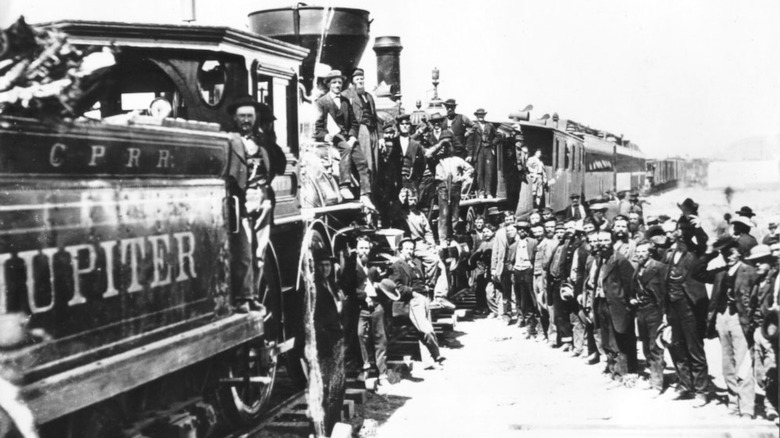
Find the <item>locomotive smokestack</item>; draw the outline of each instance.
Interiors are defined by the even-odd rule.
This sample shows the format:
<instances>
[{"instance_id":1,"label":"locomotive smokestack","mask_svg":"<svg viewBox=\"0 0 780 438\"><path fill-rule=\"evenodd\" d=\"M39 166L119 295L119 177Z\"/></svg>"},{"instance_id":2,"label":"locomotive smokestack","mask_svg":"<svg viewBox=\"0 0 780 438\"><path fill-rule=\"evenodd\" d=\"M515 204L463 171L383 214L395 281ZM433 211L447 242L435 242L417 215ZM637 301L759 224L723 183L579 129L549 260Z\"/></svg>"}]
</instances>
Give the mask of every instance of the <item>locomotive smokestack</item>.
<instances>
[{"instance_id":1,"label":"locomotive smokestack","mask_svg":"<svg viewBox=\"0 0 780 438\"><path fill-rule=\"evenodd\" d=\"M392 36L376 37L373 49L376 53L377 61L377 84L382 84L383 82L389 86L393 96L400 95L401 91L400 70L400 53L403 48L400 41L400 37Z\"/></svg>"}]
</instances>

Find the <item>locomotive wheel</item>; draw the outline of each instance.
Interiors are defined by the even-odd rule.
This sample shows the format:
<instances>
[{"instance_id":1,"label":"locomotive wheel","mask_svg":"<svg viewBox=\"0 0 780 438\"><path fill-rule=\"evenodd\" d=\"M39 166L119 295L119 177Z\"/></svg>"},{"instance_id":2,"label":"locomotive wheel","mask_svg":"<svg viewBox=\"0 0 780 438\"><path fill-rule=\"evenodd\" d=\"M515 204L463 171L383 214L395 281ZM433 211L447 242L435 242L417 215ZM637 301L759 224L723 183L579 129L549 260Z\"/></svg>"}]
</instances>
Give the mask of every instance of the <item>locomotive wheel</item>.
<instances>
[{"instance_id":1,"label":"locomotive wheel","mask_svg":"<svg viewBox=\"0 0 780 438\"><path fill-rule=\"evenodd\" d=\"M278 364L277 356L272 351L284 341L285 336L278 266L272 250L268 248L263 269L259 276L260 280L259 289L262 295L262 302L268 313L264 323L264 336L259 340L248 343L228 353L220 367L219 382L217 393L217 401L224 416L233 427L251 426L267 409L269 400L273 390Z\"/></svg>"}]
</instances>

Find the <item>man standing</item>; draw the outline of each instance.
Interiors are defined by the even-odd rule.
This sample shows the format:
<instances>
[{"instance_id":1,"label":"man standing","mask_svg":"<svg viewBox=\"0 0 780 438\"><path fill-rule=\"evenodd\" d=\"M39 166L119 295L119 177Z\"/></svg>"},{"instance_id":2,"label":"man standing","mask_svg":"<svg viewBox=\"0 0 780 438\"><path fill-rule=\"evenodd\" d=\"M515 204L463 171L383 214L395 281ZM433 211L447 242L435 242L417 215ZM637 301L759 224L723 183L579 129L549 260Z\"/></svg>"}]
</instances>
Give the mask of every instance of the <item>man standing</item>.
<instances>
[{"instance_id":1,"label":"man standing","mask_svg":"<svg viewBox=\"0 0 780 438\"><path fill-rule=\"evenodd\" d=\"M614 244L614 250L621 253L625 258L635 266L634 257L636 242L629 239L629 226L628 217L621 215L619 215L614 218L612 231L615 243Z\"/></svg>"},{"instance_id":2,"label":"man standing","mask_svg":"<svg viewBox=\"0 0 780 438\"><path fill-rule=\"evenodd\" d=\"M776 243L780 242L780 233L778 233L778 222L775 220L768 222L768 229L769 233L762 239L762 244L765 245L770 246Z\"/></svg>"},{"instance_id":3,"label":"man standing","mask_svg":"<svg viewBox=\"0 0 780 438\"><path fill-rule=\"evenodd\" d=\"M636 247L636 261L638 268L633 278L634 289L636 293L637 323L639 339L642 343L644 355L650 370L649 385L651 389L659 392L663 392L664 350L655 342L658 330L664 320L664 312L666 293L666 283L667 267L660 260L660 255L651 240L641 240Z\"/></svg>"},{"instance_id":4,"label":"man standing","mask_svg":"<svg viewBox=\"0 0 780 438\"><path fill-rule=\"evenodd\" d=\"M550 261L553 253L558 243L554 236L554 221L553 228L549 236L545 234L545 227L539 225L532 227L532 232L538 243L534 259L534 291L540 316L544 339L554 346L557 342L555 329L555 325L550 323L550 313L551 304L548 299L548 270Z\"/></svg>"},{"instance_id":5,"label":"man standing","mask_svg":"<svg viewBox=\"0 0 780 438\"><path fill-rule=\"evenodd\" d=\"M436 197L435 172L436 167L442 155L443 143L452 141L452 133L448 130L441 128L445 117L438 113L433 113L430 118L431 130L421 137L420 142L424 149L425 165L422 177L418 187L418 199L422 210L428 212L433 202Z\"/></svg>"},{"instance_id":6,"label":"man standing","mask_svg":"<svg viewBox=\"0 0 780 438\"><path fill-rule=\"evenodd\" d=\"M359 124L358 137L358 142L365 158L371 180L375 184L373 188L376 188L377 174L382 171L379 169L378 150L378 122L375 103L373 97L369 92L365 90L365 75L363 69L359 68L353 72L352 81L352 86L345 90L343 94L350 102L356 119Z\"/></svg>"},{"instance_id":7,"label":"man standing","mask_svg":"<svg viewBox=\"0 0 780 438\"><path fill-rule=\"evenodd\" d=\"M631 307L631 301L635 299L632 281L634 273L634 268L620 252L614 251L611 233L602 231L599 235L599 244L601 248L602 265L597 285L597 295L603 294L606 305L601 307L598 316L602 339L602 344L607 354L607 364L614 379L637 373L636 340L634 329L634 319Z\"/></svg>"},{"instance_id":8,"label":"man standing","mask_svg":"<svg viewBox=\"0 0 780 438\"><path fill-rule=\"evenodd\" d=\"M466 137L474 128L473 122L467 117L461 114L455 112L457 104L455 99L447 99L444 103L447 112L446 123L443 128L450 130L454 136L453 145L453 155L465 160L470 163L474 163L474 158L469 156L469 152L466 147Z\"/></svg>"},{"instance_id":9,"label":"man standing","mask_svg":"<svg viewBox=\"0 0 780 438\"><path fill-rule=\"evenodd\" d=\"M751 248L755 247L758 243L756 238L750 234L751 229L753 225L749 218L745 216L737 216L732 219L731 223L733 230L733 235L736 239L738 249L742 255L747 255Z\"/></svg>"},{"instance_id":10,"label":"man standing","mask_svg":"<svg viewBox=\"0 0 780 438\"><path fill-rule=\"evenodd\" d=\"M637 242L643 239L645 231L645 227L639 213L635 212L630 212L628 218L628 230L629 238L634 241Z\"/></svg>"},{"instance_id":11,"label":"man standing","mask_svg":"<svg viewBox=\"0 0 780 438\"><path fill-rule=\"evenodd\" d=\"M488 284L491 280L491 275L490 270L492 254L493 241L495 230L495 226L489 224L484 226L480 243L476 246L469 259L469 265L473 270L476 304L477 312L485 314L489 312L486 290Z\"/></svg>"},{"instance_id":12,"label":"man standing","mask_svg":"<svg viewBox=\"0 0 780 438\"><path fill-rule=\"evenodd\" d=\"M469 141L472 143L470 156L473 157L476 164L476 184L479 191L479 197L491 199L495 197L495 191L493 187L495 183L497 131L493 125L485 121L486 110L480 108L474 114L477 119L475 124L474 131L469 137Z\"/></svg>"},{"instance_id":13,"label":"man standing","mask_svg":"<svg viewBox=\"0 0 780 438\"><path fill-rule=\"evenodd\" d=\"M260 309L255 282L255 266L263 263L273 215L274 196L271 183L275 176L284 173L286 162L285 154L277 144L273 129L274 116L271 108L264 104L256 102L250 95L240 97L227 107L233 119L233 126L231 131L236 132L241 136L243 148L231 151L239 158L231 161L237 164L230 171L229 189L238 199L239 214L241 221L238 233L230 233L231 247L239 256L232 272L232 287L238 311L243 312ZM257 249L254 264L252 250L254 245ZM254 224L254 219L262 220L262 223Z\"/></svg>"},{"instance_id":14,"label":"man standing","mask_svg":"<svg viewBox=\"0 0 780 438\"><path fill-rule=\"evenodd\" d=\"M579 221L581 225L583 220L590 214L583 204L582 206L580 201L581 197L579 193L574 193L570 195L571 204L565 209L565 219L570 220Z\"/></svg>"},{"instance_id":15,"label":"man standing","mask_svg":"<svg viewBox=\"0 0 780 438\"><path fill-rule=\"evenodd\" d=\"M439 212L438 227L440 245L445 246L451 240L459 218L459 210L461 195L461 190L463 183L471 180L474 168L461 158L453 155L453 145L445 141L443 152L443 157L436 166L435 177L437 185Z\"/></svg>"},{"instance_id":16,"label":"man standing","mask_svg":"<svg viewBox=\"0 0 780 438\"><path fill-rule=\"evenodd\" d=\"M675 399L687 399L696 398L696 407L704 406L709 402L708 393L709 378L704 346L704 337L706 333L708 298L705 286L692 275L692 269L700 258L695 252L689 250L688 245L682 238L683 233L679 226L673 233L667 233L668 240L674 245L668 249L665 256L665 262L668 266L668 273L666 278L667 300L667 318L672 330L672 341L670 352L676 368L679 384ZM667 221L664 226L665 231L672 221ZM700 228L697 220L694 227Z\"/></svg>"},{"instance_id":17,"label":"man standing","mask_svg":"<svg viewBox=\"0 0 780 438\"><path fill-rule=\"evenodd\" d=\"M533 288L534 274L534 259L536 252L537 240L529 235L530 229L530 224L524 220L519 220L517 226L519 235L515 260L513 268L514 272L514 285L518 310L518 326L527 328L526 340L537 336L537 320L538 312Z\"/></svg>"},{"instance_id":18,"label":"man standing","mask_svg":"<svg viewBox=\"0 0 780 438\"><path fill-rule=\"evenodd\" d=\"M423 272L419 264L414 258L415 241L405 237L399 244L399 258L389 267L389 279L394 282L401 296L401 300L409 302L409 316L411 321L416 328L421 342L425 345L435 362L432 368L439 368L444 359L440 354L438 342L430 318L429 297L428 299Z\"/></svg>"},{"instance_id":19,"label":"man standing","mask_svg":"<svg viewBox=\"0 0 780 438\"><path fill-rule=\"evenodd\" d=\"M574 255L582 243L579 235L575 232L575 220L567 220L564 225L564 234L560 244L555 252L550 266L551 286L552 292L551 297L554 310L556 329L564 351L568 352L573 350L573 323L572 316L576 311L576 303L574 299L574 285L568 281L570 276ZM564 290L572 292L564 294Z\"/></svg>"},{"instance_id":20,"label":"man standing","mask_svg":"<svg viewBox=\"0 0 780 438\"><path fill-rule=\"evenodd\" d=\"M517 248L517 229L514 225L510 225L505 228L505 238L503 253L503 260L498 264L496 274L500 281L503 301L503 312L502 316L505 323L510 324L512 317L512 304L513 286L512 277ZM516 302L516 307L519 307L520 302Z\"/></svg>"},{"instance_id":21,"label":"man standing","mask_svg":"<svg viewBox=\"0 0 780 438\"><path fill-rule=\"evenodd\" d=\"M751 292L756 279L756 268L742 262L742 254L737 244L723 237L714 244L715 250L707 254L695 265L693 276L700 281L713 284L712 293L708 314L708 330L714 327L719 337L722 349L722 372L728 390L729 414L738 416L752 418L755 413L755 386L748 339L753 339L750 330L751 316L750 312ZM727 261L726 266L707 270L707 263L720 255Z\"/></svg>"},{"instance_id":22,"label":"man standing","mask_svg":"<svg viewBox=\"0 0 780 438\"><path fill-rule=\"evenodd\" d=\"M416 195L425 170L425 154L423 146L417 141L410 137L411 125L410 114L400 115L396 120L399 128L399 135L396 140L400 148L401 156L401 169L402 187L411 189Z\"/></svg>"},{"instance_id":23,"label":"man standing","mask_svg":"<svg viewBox=\"0 0 780 438\"><path fill-rule=\"evenodd\" d=\"M341 94L344 78L339 70L334 70L324 77L324 82L330 91L318 99L316 105L319 115L315 123L315 137L316 141L332 142L340 153L339 174L340 193L343 199L348 200L354 199L350 186L353 164L359 173L360 183L361 202L368 208L375 209L370 199L371 189L371 183L367 161L360 147L356 147L360 126L354 114L351 103ZM329 128L329 120L337 126ZM339 131L333 136L330 131Z\"/></svg>"},{"instance_id":24,"label":"man standing","mask_svg":"<svg viewBox=\"0 0 780 438\"><path fill-rule=\"evenodd\" d=\"M357 336L359 341L364 373L368 372L371 367L369 351L373 346L375 363L378 373L380 386L388 384L386 359L387 341L384 320L384 310L374 282L376 275L371 275L368 265L371 243L367 236L359 236L356 240L355 252L347 258L341 280L342 289L347 297L357 304L359 311L357 325Z\"/></svg>"}]
</instances>

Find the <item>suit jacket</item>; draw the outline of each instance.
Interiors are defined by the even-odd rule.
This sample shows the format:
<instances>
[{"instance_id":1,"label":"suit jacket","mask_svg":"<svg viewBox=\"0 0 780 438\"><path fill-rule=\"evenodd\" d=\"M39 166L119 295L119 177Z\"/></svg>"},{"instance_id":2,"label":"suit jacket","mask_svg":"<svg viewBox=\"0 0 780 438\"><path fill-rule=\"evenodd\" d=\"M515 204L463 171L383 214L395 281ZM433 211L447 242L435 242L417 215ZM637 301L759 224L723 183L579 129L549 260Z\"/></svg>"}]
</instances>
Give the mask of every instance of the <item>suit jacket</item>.
<instances>
[{"instance_id":1,"label":"suit jacket","mask_svg":"<svg viewBox=\"0 0 780 438\"><path fill-rule=\"evenodd\" d=\"M570 219L581 220L590 215L589 209L586 205L582 204L579 205L580 216L581 217L577 218L575 212L575 207L570 204L565 211L565 219L568 220Z\"/></svg>"},{"instance_id":2,"label":"suit jacket","mask_svg":"<svg viewBox=\"0 0 780 438\"><path fill-rule=\"evenodd\" d=\"M619 252L614 252L612 256L603 263L600 273L602 285L611 319L615 330L619 333L627 333L634 330L634 318L629 303L630 300L635 297L632 281L634 273L634 269L630 262Z\"/></svg>"},{"instance_id":3,"label":"suit jacket","mask_svg":"<svg viewBox=\"0 0 780 438\"><path fill-rule=\"evenodd\" d=\"M666 284L667 266L663 263L653 259L649 259L644 267L644 272L641 268L636 270L633 281L635 286L635 291L638 296L642 289L658 307L666 312Z\"/></svg>"},{"instance_id":4,"label":"suit jacket","mask_svg":"<svg viewBox=\"0 0 780 438\"><path fill-rule=\"evenodd\" d=\"M397 147L401 158L401 174L404 179L413 181L418 184L422 178L423 173L425 169L425 154L424 149L420 142L417 141L410 138L406 153L404 155L400 142L400 136L393 139L394 147Z\"/></svg>"},{"instance_id":5,"label":"suit jacket","mask_svg":"<svg viewBox=\"0 0 780 438\"><path fill-rule=\"evenodd\" d=\"M503 269L503 265L507 244L506 231L504 227L500 227L496 232L492 241L491 265L490 270L495 271L495 275L500 278L500 273Z\"/></svg>"},{"instance_id":6,"label":"suit jacket","mask_svg":"<svg viewBox=\"0 0 780 438\"><path fill-rule=\"evenodd\" d=\"M494 148L497 142L496 140L497 134L496 128L490 122L485 122L484 130L480 125L479 122L474 122L474 132L469 136L468 140L470 148L470 155L476 159L480 151L484 148Z\"/></svg>"},{"instance_id":7,"label":"suit jacket","mask_svg":"<svg viewBox=\"0 0 780 438\"><path fill-rule=\"evenodd\" d=\"M716 317L722 300L726 300L724 286L729 270L728 266L708 270L706 261L713 259L713 255L702 256L702 262L697 264L693 275L702 282L713 284L707 315L708 330L714 329ZM742 261L735 274L734 291L737 311L741 325L745 334L749 333L751 318L750 304L752 300L753 287L756 281L756 269ZM713 253L716 257L718 253Z\"/></svg>"},{"instance_id":8,"label":"suit jacket","mask_svg":"<svg viewBox=\"0 0 780 438\"><path fill-rule=\"evenodd\" d=\"M466 151L466 138L465 136L467 128L473 127L473 122L465 116L461 114L456 114L452 121L448 118L445 119L445 124L441 126L444 129L449 129L453 134L453 147L454 155L465 159L467 155L468 151Z\"/></svg>"},{"instance_id":9,"label":"suit jacket","mask_svg":"<svg viewBox=\"0 0 780 438\"><path fill-rule=\"evenodd\" d=\"M360 95L354 87L350 87L341 94L351 102L352 109L358 124L365 124L372 129L377 129L377 118L376 107L373 96L369 92L365 91L362 96L366 99L367 110L369 114L364 114L366 108ZM371 119L369 121L363 119Z\"/></svg>"},{"instance_id":10,"label":"suit jacket","mask_svg":"<svg viewBox=\"0 0 780 438\"><path fill-rule=\"evenodd\" d=\"M398 258L389 268L389 278L394 281L401 296L401 301L410 301L414 292L425 294L424 274L422 269L418 260L414 259L409 263Z\"/></svg>"},{"instance_id":11,"label":"suit jacket","mask_svg":"<svg viewBox=\"0 0 780 438\"><path fill-rule=\"evenodd\" d=\"M353 253L346 259L343 272L340 278L339 283L346 296L353 298L361 304L360 308L367 307L365 300L367 297L366 287L369 280L367 272L357 264L357 253Z\"/></svg>"},{"instance_id":12,"label":"suit jacket","mask_svg":"<svg viewBox=\"0 0 780 438\"><path fill-rule=\"evenodd\" d=\"M339 102L334 102L329 92L321 97L316 101L316 105L318 112L318 116L315 122L315 139L319 141L324 141L325 137L329 132L327 127L329 114L338 125L340 131L339 135L346 141L351 137L357 138L359 129L359 124L354 114L350 101L342 95L339 96Z\"/></svg>"},{"instance_id":13,"label":"suit jacket","mask_svg":"<svg viewBox=\"0 0 780 438\"><path fill-rule=\"evenodd\" d=\"M750 310L751 318L751 327L756 328L761 327L765 317L768 313L770 308L774 305L774 287L778 274L778 268L774 267L768 272L762 281L756 281L751 294Z\"/></svg>"}]
</instances>

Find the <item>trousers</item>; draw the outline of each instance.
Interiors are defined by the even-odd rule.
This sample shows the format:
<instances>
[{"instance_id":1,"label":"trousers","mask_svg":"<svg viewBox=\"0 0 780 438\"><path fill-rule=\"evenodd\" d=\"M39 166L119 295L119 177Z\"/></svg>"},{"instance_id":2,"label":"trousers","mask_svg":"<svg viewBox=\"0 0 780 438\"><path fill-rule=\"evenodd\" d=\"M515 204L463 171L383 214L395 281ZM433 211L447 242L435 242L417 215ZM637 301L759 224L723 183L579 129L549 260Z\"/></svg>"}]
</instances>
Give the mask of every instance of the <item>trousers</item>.
<instances>
[{"instance_id":1,"label":"trousers","mask_svg":"<svg viewBox=\"0 0 780 438\"><path fill-rule=\"evenodd\" d=\"M538 312L534 290L534 280L533 269L529 268L521 271L514 271L514 285L516 297L519 307L519 312L520 316L526 323L529 335L535 335L537 332L537 323Z\"/></svg>"},{"instance_id":2,"label":"trousers","mask_svg":"<svg viewBox=\"0 0 780 438\"><path fill-rule=\"evenodd\" d=\"M646 359L650 372L650 384L653 389L663 390L663 372L665 368L664 355L664 349L655 342L658 331L663 319L663 312L656 304L652 303L641 306L637 311L637 322L639 339L642 343L643 353Z\"/></svg>"},{"instance_id":3,"label":"trousers","mask_svg":"<svg viewBox=\"0 0 780 438\"><path fill-rule=\"evenodd\" d=\"M371 193L371 185L368 164L359 143L352 147L342 138L337 136L333 140L334 145L340 153L339 172L339 183L341 187L347 187L351 186L352 167L354 166L359 175L360 195L367 195Z\"/></svg>"},{"instance_id":4,"label":"trousers","mask_svg":"<svg viewBox=\"0 0 780 438\"><path fill-rule=\"evenodd\" d=\"M386 352L387 348L387 341L384 318L384 311L383 306L377 303L373 308L365 308L360 310L358 325L358 337L360 344L360 348L364 369L370 368L370 348L373 347L375 363L380 376L387 374Z\"/></svg>"},{"instance_id":5,"label":"trousers","mask_svg":"<svg viewBox=\"0 0 780 438\"><path fill-rule=\"evenodd\" d=\"M439 239L440 243L453 237L453 231L456 229L459 217L459 211L461 196L461 184L457 183L452 184L449 191L445 183L439 182L437 190L438 194L439 208L438 227Z\"/></svg>"},{"instance_id":6,"label":"trousers","mask_svg":"<svg viewBox=\"0 0 780 438\"><path fill-rule=\"evenodd\" d=\"M669 305L668 323L672 328L672 343L670 347L670 353L673 360L680 384L682 390L702 394L706 394L708 390L709 379L708 374L708 367L704 347L704 342L697 325L697 321L693 311L693 306L687 297L680 300L670 300Z\"/></svg>"},{"instance_id":7,"label":"trousers","mask_svg":"<svg viewBox=\"0 0 780 438\"><path fill-rule=\"evenodd\" d=\"M439 346L430 317L429 299L425 296L415 292L410 302L409 313L410 320L417 330L420 341L426 346L431 356L434 360L438 359L440 355Z\"/></svg>"},{"instance_id":8,"label":"trousers","mask_svg":"<svg viewBox=\"0 0 780 438\"><path fill-rule=\"evenodd\" d=\"M476 174L477 188L482 191L495 197L495 188L494 190L496 168L495 151L490 147L481 147L477 153Z\"/></svg>"},{"instance_id":9,"label":"trousers","mask_svg":"<svg viewBox=\"0 0 780 438\"><path fill-rule=\"evenodd\" d=\"M739 313L726 308L726 310L716 315L716 330L719 336L722 350L722 370L728 393L729 411L743 415L754 415L755 407L755 385L749 346L745 335L739 320Z\"/></svg>"}]
</instances>

